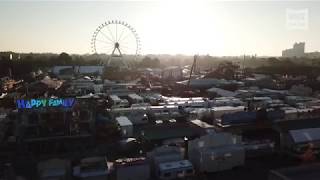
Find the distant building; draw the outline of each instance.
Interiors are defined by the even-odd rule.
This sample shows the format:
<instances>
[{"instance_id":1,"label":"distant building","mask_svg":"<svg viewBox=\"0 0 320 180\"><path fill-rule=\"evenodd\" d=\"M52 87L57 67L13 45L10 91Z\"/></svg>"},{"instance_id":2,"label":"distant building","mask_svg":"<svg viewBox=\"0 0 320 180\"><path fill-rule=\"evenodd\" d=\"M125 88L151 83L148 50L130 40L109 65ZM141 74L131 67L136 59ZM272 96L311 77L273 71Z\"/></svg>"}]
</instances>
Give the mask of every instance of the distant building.
<instances>
[{"instance_id":1,"label":"distant building","mask_svg":"<svg viewBox=\"0 0 320 180\"><path fill-rule=\"evenodd\" d=\"M60 75L71 74L75 74L92 75L102 75L104 68L104 66L54 66L52 69L53 74L60 76Z\"/></svg>"},{"instance_id":2,"label":"distant building","mask_svg":"<svg viewBox=\"0 0 320 180\"><path fill-rule=\"evenodd\" d=\"M73 80L72 80L70 84L71 84L71 86L75 89L93 89L94 83L95 85L94 81L87 77L83 77L85 78L81 78Z\"/></svg>"},{"instance_id":3,"label":"distant building","mask_svg":"<svg viewBox=\"0 0 320 180\"><path fill-rule=\"evenodd\" d=\"M162 78L165 79L171 79L178 80L182 79L183 74L182 73L182 69L180 67L176 66L172 66L165 68L162 72Z\"/></svg>"},{"instance_id":4,"label":"distant building","mask_svg":"<svg viewBox=\"0 0 320 180\"><path fill-rule=\"evenodd\" d=\"M305 53L305 56L308 58L320 58L320 52L316 51L315 52L311 52Z\"/></svg>"},{"instance_id":5,"label":"distant building","mask_svg":"<svg viewBox=\"0 0 320 180\"><path fill-rule=\"evenodd\" d=\"M126 116L131 121L133 125L140 124L144 124L148 123L147 111L146 107L130 107L126 108L112 108L109 113L112 118L115 118L121 116Z\"/></svg>"},{"instance_id":6,"label":"distant building","mask_svg":"<svg viewBox=\"0 0 320 180\"><path fill-rule=\"evenodd\" d=\"M284 50L282 52L282 57L290 57L288 58L297 57L313 58L320 58L320 52L316 51L312 52L305 52L305 43L303 42L299 42L301 43L295 43L293 46L293 48Z\"/></svg>"},{"instance_id":7,"label":"distant building","mask_svg":"<svg viewBox=\"0 0 320 180\"><path fill-rule=\"evenodd\" d=\"M194 166L197 171L202 172L216 172L231 169L235 167L244 165L245 155L245 151L242 145L242 141L240 136L233 135L229 133L214 133L192 140L188 142L188 155L189 159Z\"/></svg>"},{"instance_id":8,"label":"distant building","mask_svg":"<svg viewBox=\"0 0 320 180\"><path fill-rule=\"evenodd\" d=\"M187 175L193 174L193 168L192 164L188 161L184 159L184 154L183 150L179 147L171 146L160 146L147 153L147 156L151 164L151 168L158 179L175 179L184 174ZM191 172L187 171L191 169Z\"/></svg>"},{"instance_id":9,"label":"distant building","mask_svg":"<svg viewBox=\"0 0 320 180\"><path fill-rule=\"evenodd\" d=\"M160 146L147 153L147 156L151 163L154 168L158 168L158 167L160 163L171 162L179 161L183 160L184 156L184 153L181 148L172 146Z\"/></svg>"},{"instance_id":10,"label":"distant building","mask_svg":"<svg viewBox=\"0 0 320 180\"><path fill-rule=\"evenodd\" d=\"M107 159L104 157L90 157L81 160L79 165L75 166L73 169L73 176L80 180L94 180L92 179L99 180L106 180L109 172L108 173Z\"/></svg>"},{"instance_id":11,"label":"distant building","mask_svg":"<svg viewBox=\"0 0 320 180\"><path fill-rule=\"evenodd\" d=\"M77 66L75 67L75 71L76 71L81 74L95 74L102 75L104 67L105 66Z\"/></svg>"},{"instance_id":12,"label":"distant building","mask_svg":"<svg viewBox=\"0 0 320 180\"><path fill-rule=\"evenodd\" d=\"M146 76L150 76L152 77L165 79L172 80L170 79L177 80L181 80L183 76L183 70L181 67L177 66L170 66L163 69L157 68L151 68L139 69L140 72Z\"/></svg>"},{"instance_id":13,"label":"distant building","mask_svg":"<svg viewBox=\"0 0 320 180\"><path fill-rule=\"evenodd\" d=\"M132 158L120 159L116 160L114 165L116 172L116 179L119 180L146 180L150 179L150 166L148 162L144 157L139 157L141 158Z\"/></svg>"},{"instance_id":14,"label":"distant building","mask_svg":"<svg viewBox=\"0 0 320 180\"><path fill-rule=\"evenodd\" d=\"M301 43L295 43L293 46L293 48L284 50L282 52L282 57L301 57L305 56L305 43L303 42L299 42Z\"/></svg>"}]
</instances>

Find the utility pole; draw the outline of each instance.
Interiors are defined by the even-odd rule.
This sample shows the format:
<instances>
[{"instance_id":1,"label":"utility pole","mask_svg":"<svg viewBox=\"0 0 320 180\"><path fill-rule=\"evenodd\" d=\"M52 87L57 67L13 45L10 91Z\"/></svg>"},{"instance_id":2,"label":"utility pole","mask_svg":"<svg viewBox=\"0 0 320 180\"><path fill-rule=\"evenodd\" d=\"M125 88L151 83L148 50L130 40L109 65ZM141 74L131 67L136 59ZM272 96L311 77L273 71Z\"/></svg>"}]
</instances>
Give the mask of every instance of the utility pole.
<instances>
[{"instance_id":1,"label":"utility pole","mask_svg":"<svg viewBox=\"0 0 320 180\"><path fill-rule=\"evenodd\" d=\"M197 55L194 55L194 60L191 68L188 82L187 86L189 87L190 85L191 77L194 70L196 66Z\"/></svg>"}]
</instances>

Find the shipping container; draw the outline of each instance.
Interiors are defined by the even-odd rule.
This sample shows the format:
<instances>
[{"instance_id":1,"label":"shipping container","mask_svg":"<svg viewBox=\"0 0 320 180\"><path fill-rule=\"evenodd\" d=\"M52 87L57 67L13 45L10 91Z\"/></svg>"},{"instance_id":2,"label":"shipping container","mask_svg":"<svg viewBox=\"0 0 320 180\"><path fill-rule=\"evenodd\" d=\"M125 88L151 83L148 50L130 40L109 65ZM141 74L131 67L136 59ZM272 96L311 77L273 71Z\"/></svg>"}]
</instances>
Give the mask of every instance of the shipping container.
<instances>
[{"instance_id":1,"label":"shipping container","mask_svg":"<svg viewBox=\"0 0 320 180\"><path fill-rule=\"evenodd\" d=\"M206 148L202 148L197 151L197 153L194 153L192 158L192 162L196 167L199 172L210 172L208 173L222 171L230 169L244 165L245 157L245 151L242 145L230 145L228 146L212 147Z\"/></svg>"},{"instance_id":2,"label":"shipping container","mask_svg":"<svg viewBox=\"0 0 320 180\"><path fill-rule=\"evenodd\" d=\"M128 96L128 100L130 103L131 104L136 104L143 103L144 102L142 97L134 93L133 94L129 94Z\"/></svg>"},{"instance_id":3,"label":"shipping container","mask_svg":"<svg viewBox=\"0 0 320 180\"><path fill-rule=\"evenodd\" d=\"M229 114L224 114L221 119L221 122L219 122L223 125L240 124L254 123L257 119L257 113L255 112L237 112Z\"/></svg>"},{"instance_id":4,"label":"shipping container","mask_svg":"<svg viewBox=\"0 0 320 180\"><path fill-rule=\"evenodd\" d=\"M245 107L243 106L239 106L235 107L231 106L222 106L218 107L215 107L211 109L212 116L214 120L218 120L222 118L221 117L225 114L229 114L237 112L241 112L244 111Z\"/></svg>"},{"instance_id":5,"label":"shipping container","mask_svg":"<svg viewBox=\"0 0 320 180\"><path fill-rule=\"evenodd\" d=\"M126 117L125 116L122 116L115 118L119 129L121 131L121 135L124 137L132 137L133 133L133 125L131 121Z\"/></svg>"}]
</instances>

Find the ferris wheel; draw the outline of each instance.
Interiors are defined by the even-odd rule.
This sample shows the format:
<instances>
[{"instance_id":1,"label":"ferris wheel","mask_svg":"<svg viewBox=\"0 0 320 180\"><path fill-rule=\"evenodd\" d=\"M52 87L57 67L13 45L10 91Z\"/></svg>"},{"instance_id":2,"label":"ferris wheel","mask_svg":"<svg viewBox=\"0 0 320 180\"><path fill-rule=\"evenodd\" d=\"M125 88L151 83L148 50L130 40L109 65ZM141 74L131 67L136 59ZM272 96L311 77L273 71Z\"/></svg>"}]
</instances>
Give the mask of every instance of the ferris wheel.
<instances>
[{"instance_id":1,"label":"ferris wheel","mask_svg":"<svg viewBox=\"0 0 320 180\"><path fill-rule=\"evenodd\" d=\"M108 21L100 25L96 30L93 35L91 45L93 53L98 54L105 54L110 56L107 62L107 66L111 65L112 61L116 60L122 62L123 65L127 66L124 58L122 57L127 56L135 59L139 53L141 44L140 45L140 40L134 28L125 22L116 20L111 20L113 21Z\"/></svg>"}]
</instances>

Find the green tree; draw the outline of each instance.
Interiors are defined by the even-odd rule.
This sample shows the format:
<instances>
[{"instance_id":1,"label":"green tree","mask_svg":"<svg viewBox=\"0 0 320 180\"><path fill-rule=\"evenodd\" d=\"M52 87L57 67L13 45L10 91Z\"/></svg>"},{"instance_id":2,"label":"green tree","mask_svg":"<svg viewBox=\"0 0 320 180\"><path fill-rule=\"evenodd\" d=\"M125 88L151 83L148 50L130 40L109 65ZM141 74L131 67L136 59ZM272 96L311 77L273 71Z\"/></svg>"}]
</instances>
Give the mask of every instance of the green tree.
<instances>
[{"instance_id":1,"label":"green tree","mask_svg":"<svg viewBox=\"0 0 320 180\"><path fill-rule=\"evenodd\" d=\"M58 56L57 60L56 60L59 65L71 65L72 63L72 57L68 54L64 52L63 52Z\"/></svg>"},{"instance_id":2,"label":"green tree","mask_svg":"<svg viewBox=\"0 0 320 180\"><path fill-rule=\"evenodd\" d=\"M157 58L153 58L153 59L148 56L145 56L142 60L139 65L139 67L146 68L155 68L160 67L160 60Z\"/></svg>"}]
</instances>

